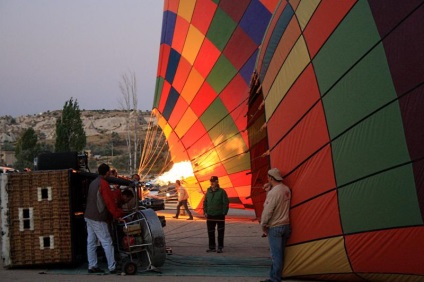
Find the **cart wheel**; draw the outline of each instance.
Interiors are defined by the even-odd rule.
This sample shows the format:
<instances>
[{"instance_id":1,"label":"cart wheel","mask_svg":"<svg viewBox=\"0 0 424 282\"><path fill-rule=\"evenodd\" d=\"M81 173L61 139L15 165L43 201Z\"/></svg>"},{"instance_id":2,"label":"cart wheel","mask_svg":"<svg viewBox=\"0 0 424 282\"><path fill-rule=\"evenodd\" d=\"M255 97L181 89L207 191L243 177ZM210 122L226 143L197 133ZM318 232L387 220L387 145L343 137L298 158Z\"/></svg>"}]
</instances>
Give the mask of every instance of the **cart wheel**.
<instances>
[{"instance_id":1,"label":"cart wheel","mask_svg":"<svg viewBox=\"0 0 424 282\"><path fill-rule=\"evenodd\" d=\"M126 273L124 274L130 275L134 275L137 271L137 266L134 262L130 261L128 262L126 262L123 266L123 271Z\"/></svg>"}]
</instances>

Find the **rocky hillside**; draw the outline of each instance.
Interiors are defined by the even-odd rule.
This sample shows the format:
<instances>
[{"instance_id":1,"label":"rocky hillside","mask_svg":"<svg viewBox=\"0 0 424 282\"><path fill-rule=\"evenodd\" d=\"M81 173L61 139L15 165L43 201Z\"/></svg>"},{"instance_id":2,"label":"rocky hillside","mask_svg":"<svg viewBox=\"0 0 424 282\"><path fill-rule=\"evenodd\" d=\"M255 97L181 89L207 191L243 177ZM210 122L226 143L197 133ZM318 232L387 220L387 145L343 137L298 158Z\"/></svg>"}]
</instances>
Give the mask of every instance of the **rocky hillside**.
<instances>
[{"instance_id":1,"label":"rocky hillside","mask_svg":"<svg viewBox=\"0 0 424 282\"><path fill-rule=\"evenodd\" d=\"M38 135L40 141L44 141L50 143L55 139L55 131L56 119L61 117L61 110L51 111L35 115L30 115L14 117L8 116L0 116L0 143L14 143L28 127L32 127ZM88 138L95 136L99 136L115 132L122 136L125 133L126 121L129 117L129 112L117 110L83 110L81 114L85 132ZM151 115L151 111L141 112L139 120L139 127L142 131L147 129Z\"/></svg>"},{"instance_id":2,"label":"rocky hillside","mask_svg":"<svg viewBox=\"0 0 424 282\"><path fill-rule=\"evenodd\" d=\"M87 144L85 150L89 155L89 168L96 168L100 162L107 162L123 173L130 173L128 170L128 160L126 140L126 121L129 120L133 125L134 121L134 115L125 111L115 110L85 110L80 112L87 139ZM0 150L3 154L0 163L10 164L13 165L16 160L14 156L14 150L16 142L22 135L25 130L32 127L37 134L39 143L45 145L46 150L53 151L55 142L56 120L61 117L61 111L57 110L36 115L30 115L14 117L8 116L0 116ZM156 125L156 119L152 117L150 111L140 112L138 120L138 136L141 140L140 145L142 149L147 132L148 127ZM164 165L167 153L167 147L158 154L160 154L159 158L155 158L156 162L152 164L151 173L155 173L161 170ZM112 133L118 133L113 138ZM149 119L153 119L151 123Z\"/></svg>"}]
</instances>

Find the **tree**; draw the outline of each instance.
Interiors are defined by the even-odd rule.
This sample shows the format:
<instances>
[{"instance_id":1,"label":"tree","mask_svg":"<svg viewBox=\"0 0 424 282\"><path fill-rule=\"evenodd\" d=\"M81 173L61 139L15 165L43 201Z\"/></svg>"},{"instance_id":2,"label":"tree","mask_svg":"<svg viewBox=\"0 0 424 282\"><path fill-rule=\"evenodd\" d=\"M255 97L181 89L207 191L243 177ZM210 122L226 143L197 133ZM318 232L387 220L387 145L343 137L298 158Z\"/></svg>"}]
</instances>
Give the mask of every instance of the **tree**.
<instances>
[{"instance_id":1,"label":"tree","mask_svg":"<svg viewBox=\"0 0 424 282\"><path fill-rule=\"evenodd\" d=\"M21 170L27 167L29 168L33 168L33 161L39 150L37 144L38 138L33 128L29 127L31 128L26 129L22 135L19 139L15 148L15 155L17 160L15 163L15 167Z\"/></svg>"},{"instance_id":2,"label":"tree","mask_svg":"<svg viewBox=\"0 0 424 282\"><path fill-rule=\"evenodd\" d=\"M84 148L86 144L86 135L83 126L81 118L81 114L79 108L77 100L73 101L73 98L66 102L63 108L62 112L62 116L56 120L56 133L55 152L65 152L74 151L81 152Z\"/></svg>"},{"instance_id":3,"label":"tree","mask_svg":"<svg viewBox=\"0 0 424 282\"><path fill-rule=\"evenodd\" d=\"M123 98L123 103L121 100L121 109L128 113L128 119L126 119L126 129L127 133L126 136L128 155L128 162L130 174L136 173L138 169L138 154L140 138L138 134L139 115L138 106L137 89L135 73L131 73L122 75L122 80L119 85Z\"/></svg>"}]
</instances>

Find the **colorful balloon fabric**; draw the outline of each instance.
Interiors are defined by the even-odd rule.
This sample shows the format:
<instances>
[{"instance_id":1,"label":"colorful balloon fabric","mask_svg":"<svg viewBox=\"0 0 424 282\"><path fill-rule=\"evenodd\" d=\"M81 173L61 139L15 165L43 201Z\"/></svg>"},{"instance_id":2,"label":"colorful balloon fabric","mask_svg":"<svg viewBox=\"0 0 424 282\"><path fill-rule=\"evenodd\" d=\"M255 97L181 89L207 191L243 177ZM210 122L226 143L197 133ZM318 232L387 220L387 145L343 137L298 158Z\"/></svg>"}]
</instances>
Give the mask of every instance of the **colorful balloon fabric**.
<instances>
[{"instance_id":1,"label":"colorful balloon fabric","mask_svg":"<svg viewBox=\"0 0 424 282\"><path fill-rule=\"evenodd\" d=\"M284 276L329 281L424 281L424 50L424 1L377 1L326 0L282 1L182 1L165 1L162 41L154 109L168 142L174 162L189 160L195 172L188 184L193 206L199 209L211 175L219 175L221 186L229 192L232 207L254 208L259 218L265 196L261 188L271 167L278 167L285 177L284 181L292 190L291 215L292 233L286 249Z\"/></svg>"},{"instance_id":2,"label":"colorful balloon fabric","mask_svg":"<svg viewBox=\"0 0 424 282\"><path fill-rule=\"evenodd\" d=\"M190 195L190 205L198 210L202 208L203 194L210 185L209 180L212 175L218 176L221 187L225 187L230 199L230 206L234 208L252 208L252 200L250 196L250 157L248 144L246 115L249 86L260 44L277 1L165 1L163 23L154 111L158 119L158 123L167 138L173 162L191 161L195 177L185 179L185 185Z\"/></svg>"},{"instance_id":3,"label":"colorful balloon fabric","mask_svg":"<svg viewBox=\"0 0 424 282\"><path fill-rule=\"evenodd\" d=\"M277 167L286 174L285 181L292 188L291 216L293 232L287 249L284 274L325 280L356 281L424 281L424 229L423 225L424 205L424 85L424 6L422 1L282 1L275 11L265 36L257 62L254 88L259 89L264 103L264 118L267 130L266 137L271 167Z\"/></svg>"}]
</instances>

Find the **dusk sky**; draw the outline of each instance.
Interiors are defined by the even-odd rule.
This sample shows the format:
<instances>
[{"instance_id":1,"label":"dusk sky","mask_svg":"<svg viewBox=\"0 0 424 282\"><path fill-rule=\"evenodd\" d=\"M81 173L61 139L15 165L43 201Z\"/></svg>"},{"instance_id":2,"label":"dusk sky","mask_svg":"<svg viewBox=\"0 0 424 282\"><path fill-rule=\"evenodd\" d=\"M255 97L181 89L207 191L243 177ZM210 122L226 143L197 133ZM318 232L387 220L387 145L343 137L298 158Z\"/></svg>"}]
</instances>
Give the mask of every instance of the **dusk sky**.
<instances>
[{"instance_id":1,"label":"dusk sky","mask_svg":"<svg viewBox=\"0 0 424 282\"><path fill-rule=\"evenodd\" d=\"M138 109L143 110L152 110L159 51L163 11L163 0L157 0L0 0L0 116L11 115L12 117L62 109L66 101L72 97L77 100L81 110L119 109L122 96L119 86L124 74L132 72L136 74L138 93Z\"/></svg>"}]
</instances>

